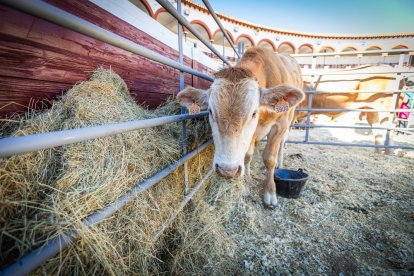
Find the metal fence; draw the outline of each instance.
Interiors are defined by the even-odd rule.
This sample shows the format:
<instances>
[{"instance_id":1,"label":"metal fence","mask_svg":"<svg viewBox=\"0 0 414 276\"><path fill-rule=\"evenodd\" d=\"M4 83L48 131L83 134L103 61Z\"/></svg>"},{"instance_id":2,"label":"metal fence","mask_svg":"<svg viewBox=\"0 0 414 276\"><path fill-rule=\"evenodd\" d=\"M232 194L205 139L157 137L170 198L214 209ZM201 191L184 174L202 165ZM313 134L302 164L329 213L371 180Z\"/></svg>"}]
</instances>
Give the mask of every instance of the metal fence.
<instances>
[{"instance_id":1,"label":"metal fence","mask_svg":"<svg viewBox=\"0 0 414 276\"><path fill-rule=\"evenodd\" d=\"M303 73L303 76L310 76L310 89L304 91L308 96L307 108L296 108L297 111L307 111L306 123L298 123L292 124L292 127L305 127L305 137L303 141L296 141L288 140L287 143L344 146L364 147L387 148L414 149L414 146L395 146L390 144L390 139L391 131L403 131L413 135L414 128L398 128L393 126L396 112L409 112L413 113L414 109L396 109L400 93L413 93L414 90L399 90L400 81L413 75L414 71L403 67L404 63L405 55L412 55L413 50L403 49L385 51L381 50L375 51L365 51L332 53L306 54L298 54L293 56L297 58L311 58L311 65L310 72ZM364 70L363 72L347 71L317 71L317 58L331 56L337 57L342 56L355 56L362 57L364 54L369 55L377 54L382 55L395 54L399 54L398 65L394 69L387 71L374 71ZM323 93L333 94L336 93L387 93L392 94L392 102L388 109L364 109L350 108L346 109L324 108L312 108L313 95ZM372 75L391 74L395 76L395 85L393 90L380 90L370 91L366 90L362 91L349 90L323 91L314 89L315 85L315 77L332 76L336 75L341 76L351 75L355 76L359 74ZM311 128L336 128L359 129L377 129L386 130L386 135L384 145L380 145L353 143L343 143L316 141L310 141L309 134ZM388 112L388 126L383 127L373 126L366 126L344 125L339 126L335 125L323 125L311 124L310 118L313 112Z\"/></svg>"},{"instance_id":2,"label":"metal fence","mask_svg":"<svg viewBox=\"0 0 414 276\"><path fill-rule=\"evenodd\" d=\"M187 154L185 120L206 116L208 112L202 112L196 115L186 114L186 110L182 109L180 115L169 116L151 119L134 121L91 127L9 138L0 139L0 158L33 151L56 147L106 136L182 121L182 146L183 156L178 160L142 182L137 184L128 192L104 208L92 214L82 221L85 227L90 227L100 222L113 214L127 203L162 180L180 166L184 164L185 178L184 197L179 207L153 236L157 239L208 178L212 174L212 169L189 192L188 183L187 161L213 143L211 139ZM177 0L177 9L171 4L164 0L156 0L178 20L178 40L179 58L178 62L163 56L136 43L100 27L74 15L39 0L0 0L0 3L34 16L38 17L82 34L171 67L180 70L180 89L184 89L184 73L188 73L213 82L213 78L205 74L183 64L182 24L191 32L225 63L230 63L215 48L199 34L181 14L181 1ZM78 230L74 228L69 232L56 237L39 248L24 256L0 272L1 275L26 275L41 265L50 258L59 253L78 237ZM203 0L227 39L226 33L207 0Z\"/></svg>"}]
</instances>

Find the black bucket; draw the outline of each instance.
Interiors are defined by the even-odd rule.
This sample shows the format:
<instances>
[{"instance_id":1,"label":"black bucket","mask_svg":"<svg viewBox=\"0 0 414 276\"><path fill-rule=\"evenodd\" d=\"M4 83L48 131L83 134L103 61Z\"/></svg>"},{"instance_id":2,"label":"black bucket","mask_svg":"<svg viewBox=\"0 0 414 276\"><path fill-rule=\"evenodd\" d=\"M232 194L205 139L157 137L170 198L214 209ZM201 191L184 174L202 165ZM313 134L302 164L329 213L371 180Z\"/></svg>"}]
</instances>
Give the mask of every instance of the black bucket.
<instances>
[{"instance_id":1,"label":"black bucket","mask_svg":"<svg viewBox=\"0 0 414 276\"><path fill-rule=\"evenodd\" d=\"M288 198L299 198L301 191L309 177L302 169L298 169L297 171L293 170L283 169L275 169L274 176L276 184L276 190L277 194L283 197Z\"/></svg>"}]
</instances>

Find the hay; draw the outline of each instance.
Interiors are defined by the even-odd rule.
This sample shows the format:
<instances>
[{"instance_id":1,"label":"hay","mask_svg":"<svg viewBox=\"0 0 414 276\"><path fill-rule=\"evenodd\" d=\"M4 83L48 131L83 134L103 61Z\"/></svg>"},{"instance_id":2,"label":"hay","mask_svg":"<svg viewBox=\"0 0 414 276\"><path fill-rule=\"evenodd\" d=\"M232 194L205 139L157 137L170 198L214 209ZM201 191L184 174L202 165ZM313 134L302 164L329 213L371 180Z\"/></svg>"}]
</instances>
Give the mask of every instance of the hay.
<instances>
[{"instance_id":1,"label":"hay","mask_svg":"<svg viewBox=\"0 0 414 276\"><path fill-rule=\"evenodd\" d=\"M90 229L82 228L81 220L95 211L115 200L136 184L181 156L181 123L176 123L159 127L139 130L61 147L14 156L0 160L0 190L1 262L4 266L43 244L50 239L74 226L81 229L79 242L45 264L38 270L45 273L86 274L99 271L108 274L158 273L161 262L156 256L163 243L162 239L155 242L151 239L155 232L174 210L183 196L182 171L177 172L129 204L114 216L97 226ZM99 69L92 74L90 80L76 85L60 100L55 102L49 110L20 119L11 136L23 135L149 118L175 114L180 109L177 103L171 102L155 111L148 111L134 103L123 80L113 72ZM200 177L211 158L211 148L190 162L190 183L194 183ZM188 124L189 142L195 147L208 130L205 119L197 119ZM9 132L14 126L7 125L4 132Z\"/></svg>"}]
</instances>

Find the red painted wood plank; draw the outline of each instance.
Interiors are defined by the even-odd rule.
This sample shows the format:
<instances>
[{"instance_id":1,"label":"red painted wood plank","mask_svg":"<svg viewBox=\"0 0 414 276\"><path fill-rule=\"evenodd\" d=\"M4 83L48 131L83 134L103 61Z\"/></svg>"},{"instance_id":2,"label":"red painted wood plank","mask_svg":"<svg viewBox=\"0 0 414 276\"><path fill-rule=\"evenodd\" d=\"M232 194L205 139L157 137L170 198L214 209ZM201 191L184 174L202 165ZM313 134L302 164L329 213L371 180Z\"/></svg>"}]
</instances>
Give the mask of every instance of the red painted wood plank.
<instances>
[{"instance_id":1,"label":"red painted wood plank","mask_svg":"<svg viewBox=\"0 0 414 276\"><path fill-rule=\"evenodd\" d=\"M52 98L79 81L87 79L88 75L99 66L110 67L125 80L137 102L145 102L152 107L158 106L168 95L178 92L179 71L122 50L107 44L22 13L0 5L0 58L0 85L4 82L7 89L0 89L0 117L4 117L11 112L18 110L25 111L24 106L31 102L46 98ZM88 1L49 1L73 13L136 42L161 53L171 58L177 58L177 52L139 30L101 9ZM185 83L206 88L211 83L186 74ZM211 73L205 66L186 58L187 65L194 65L198 70ZM19 77L19 82L14 81Z\"/></svg>"}]
</instances>

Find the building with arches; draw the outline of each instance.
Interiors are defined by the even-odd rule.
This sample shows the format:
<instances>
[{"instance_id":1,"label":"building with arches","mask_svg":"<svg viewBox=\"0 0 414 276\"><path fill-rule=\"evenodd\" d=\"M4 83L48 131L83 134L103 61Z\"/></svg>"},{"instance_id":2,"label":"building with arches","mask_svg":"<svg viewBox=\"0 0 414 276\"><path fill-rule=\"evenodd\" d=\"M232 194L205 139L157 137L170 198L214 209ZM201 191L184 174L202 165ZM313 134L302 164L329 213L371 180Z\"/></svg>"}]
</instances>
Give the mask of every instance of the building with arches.
<instances>
[{"instance_id":1,"label":"building with arches","mask_svg":"<svg viewBox=\"0 0 414 276\"><path fill-rule=\"evenodd\" d=\"M276 28L259 25L234 18L217 12L217 15L221 21L235 47L242 50L242 51L252 46L259 46L269 48L280 53L301 54L341 52L360 51L382 50L403 49L414 49L414 33L405 34L363 35L317 34L318 33L305 33L282 30ZM205 38L209 40L220 50L223 44L223 36L217 25L205 7L189 0L182 0L183 10L183 14L186 18ZM177 21L171 19L172 17L154 0L129 0L151 17L159 22L174 33L177 33ZM206 53L210 52L191 34L184 30L187 39L199 45ZM226 47L225 52L227 56L235 58L228 42L224 41Z\"/></svg>"}]
</instances>

